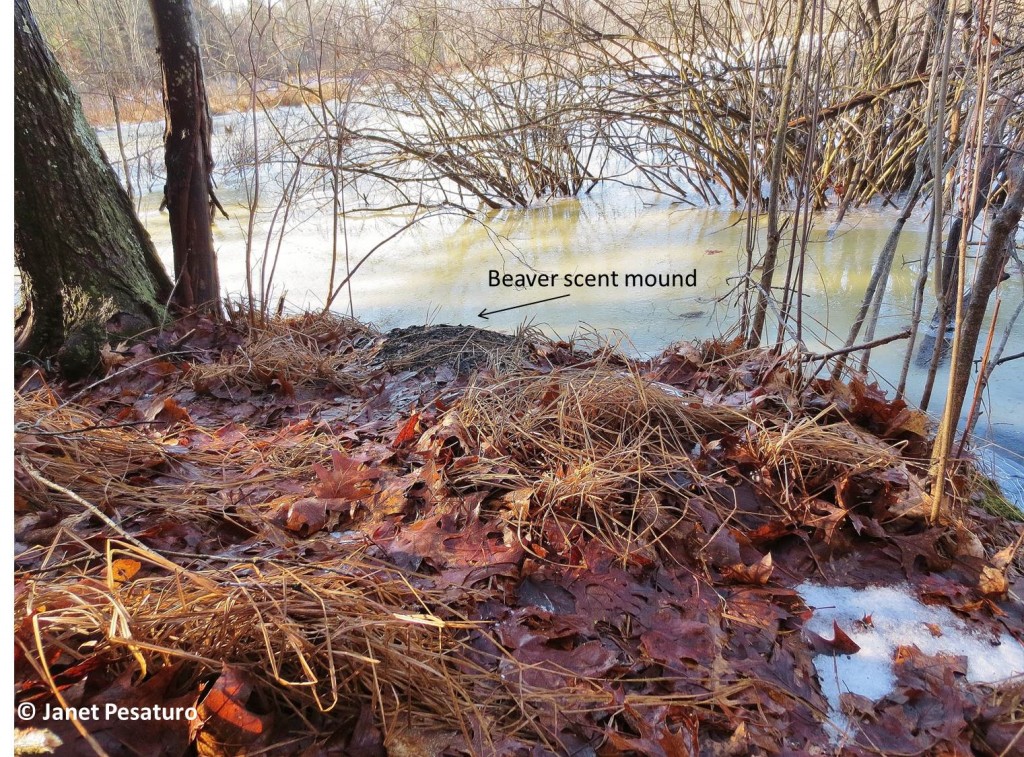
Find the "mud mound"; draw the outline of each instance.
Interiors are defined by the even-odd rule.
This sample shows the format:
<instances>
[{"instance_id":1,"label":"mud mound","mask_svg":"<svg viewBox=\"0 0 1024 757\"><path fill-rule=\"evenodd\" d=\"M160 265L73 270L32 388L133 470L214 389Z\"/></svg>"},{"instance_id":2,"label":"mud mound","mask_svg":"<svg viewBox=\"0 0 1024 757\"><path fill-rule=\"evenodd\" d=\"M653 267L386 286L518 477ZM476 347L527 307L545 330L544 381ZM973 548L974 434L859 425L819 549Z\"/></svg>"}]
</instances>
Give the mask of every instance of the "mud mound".
<instances>
[{"instance_id":1,"label":"mud mound","mask_svg":"<svg viewBox=\"0 0 1024 757\"><path fill-rule=\"evenodd\" d=\"M392 330L385 337L377 353L377 362L389 371L414 370L449 364L458 374L465 374L486 366L499 367L518 364L527 351L527 339L522 335L513 336L464 325L442 325L432 326L414 326Z\"/></svg>"}]
</instances>

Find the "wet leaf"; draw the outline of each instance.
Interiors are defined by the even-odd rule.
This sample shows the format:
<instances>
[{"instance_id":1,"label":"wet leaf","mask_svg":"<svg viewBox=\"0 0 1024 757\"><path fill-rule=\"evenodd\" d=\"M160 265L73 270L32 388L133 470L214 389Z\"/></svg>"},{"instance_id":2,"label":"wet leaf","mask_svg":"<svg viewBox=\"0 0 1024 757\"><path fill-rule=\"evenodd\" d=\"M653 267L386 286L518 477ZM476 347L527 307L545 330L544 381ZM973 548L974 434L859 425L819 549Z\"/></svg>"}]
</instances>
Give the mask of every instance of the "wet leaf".
<instances>
[{"instance_id":1,"label":"wet leaf","mask_svg":"<svg viewBox=\"0 0 1024 757\"><path fill-rule=\"evenodd\" d=\"M861 703L865 713L860 719L860 733L857 737L857 743L883 753L924 754L970 754L970 730L965 716L974 710L974 704L958 683L966 673L965 659L943 654L929 656L912 646L900 646L894 655L895 691L875 703Z\"/></svg>"},{"instance_id":2,"label":"wet leaf","mask_svg":"<svg viewBox=\"0 0 1024 757\"><path fill-rule=\"evenodd\" d=\"M944 529L938 528L932 528L918 534L907 535L895 533L886 533L884 538L898 549L906 576L910 576L919 571L920 566L932 571L939 571L947 569L950 565L950 560L939 551L939 542L945 535Z\"/></svg>"},{"instance_id":3,"label":"wet leaf","mask_svg":"<svg viewBox=\"0 0 1024 757\"><path fill-rule=\"evenodd\" d=\"M302 536L307 536L320 530L326 525L327 517L327 509L325 500L318 498L304 498L292 502L287 511L286 522L286 527Z\"/></svg>"},{"instance_id":4,"label":"wet leaf","mask_svg":"<svg viewBox=\"0 0 1024 757\"><path fill-rule=\"evenodd\" d=\"M714 647L712 633L707 623L687 620L667 611L661 611L654 616L652 629L641 635L641 647L651 659L664 665L670 670L677 670L685 663L700 665L709 665L714 655Z\"/></svg>"},{"instance_id":5,"label":"wet leaf","mask_svg":"<svg viewBox=\"0 0 1024 757\"><path fill-rule=\"evenodd\" d=\"M328 469L315 462L313 469L321 482L315 489L316 494L323 498L355 499L368 497L373 490L375 481L381 477L382 473L379 469L367 467L365 459L348 456L334 449L331 453L333 469Z\"/></svg>"},{"instance_id":6,"label":"wet leaf","mask_svg":"<svg viewBox=\"0 0 1024 757\"><path fill-rule=\"evenodd\" d=\"M141 371L151 376L158 376L163 377L172 375L179 372L179 367L175 364L166 360L159 360L146 363L141 367Z\"/></svg>"},{"instance_id":7,"label":"wet leaf","mask_svg":"<svg viewBox=\"0 0 1024 757\"><path fill-rule=\"evenodd\" d=\"M805 628L804 633L808 640L812 649L818 654L843 655L853 655L860 651L860 646L849 637L839 626L837 622L833 621L834 638L829 640Z\"/></svg>"},{"instance_id":8,"label":"wet leaf","mask_svg":"<svg viewBox=\"0 0 1024 757\"><path fill-rule=\"evenodd\" d=\"M161 668L141 682L136 681L137 670L129 669L113 680L106 679L104 686L91 696L86 694L86 678L74 685L61 687L64 699L71 706L91 708L98 717L89 719L87 727L92 736L109 755L136 755L143 751L154 757L177 757L187 751L190 740L190 725L184 711L196 703L199 691L189 690L182 693L174 687L181 666L174 665ZM94 752L70 722L51 720L34 724L49 727L64 743L64 749L57 754L90 754ZM161 707L160 717L154 717L153 707ZM135 718L130 711L124 712L119 708L136 708ZM37 721L43 707L37 706ZM163 717L165 712L180 717ZM104 680L103 676L97 673L97 679Z\"/></svg>"},{"instance_id":9,"label":"wet leaf","mask_svg":"<svg viewBox=\"0 0 1024 757\"><path fill-rule=\"evenodd\" d=\"M373 707L364 704L360 709L359 716L348 743L346 753L354 757L388 757L384 745L382 733L375 723L375 715Z\"/></svg>"},{"instance_id":10,"label":"wet leaf","mask_svg":"<svg viewBox=\"0 0 1024 757\"><path fill-rule=\"evenodd\" d=\"M673 724L668 724L669 708L662 706L644 711L629 707L624 710L624 717L633 730L638 732L640 736L632 736L616 731L607 732L608 739L615 748L623 752L633 752L652 757L697 757L700 753L699 718L691 711L672 712Z\"/></svg>"},{"instance_id":11,"label":"wet leaf","mask_svg":"<svg viewBox=\"0 0 1024 757\"><path fill-rule=\"evenodd\" d=\"M417 409L409 418L398 432L392 445L396 449L403 447L418 437L418 433L417 429L420 418L420 413Z\"/></svg>"},{"instance_id":12,"label":"wet leaf","mask_svg":"<svg viewBox=\"0 0 1024 757\"><path fill-rule=\"evenodd\" d=\"M906 403L900 400L891 402L887 399L884 391L876 384L867 384L858 378L854 378L849 384L854 400L852 409L859 421L873 431L886 429L892 422L894 418L906 407Z\"/></svg>"},{"instance_id":13,"label":"wet leaf","mask_svg":"<svg viewBox=\"0 0 1024 757\"><path fill-rule=\"evenodd\" d=\"M575 610L575 601L571 593L552 581L527 577L518 587L519 607L534 606L555 614L572 614Z\"/></svg>"}]
</instances>

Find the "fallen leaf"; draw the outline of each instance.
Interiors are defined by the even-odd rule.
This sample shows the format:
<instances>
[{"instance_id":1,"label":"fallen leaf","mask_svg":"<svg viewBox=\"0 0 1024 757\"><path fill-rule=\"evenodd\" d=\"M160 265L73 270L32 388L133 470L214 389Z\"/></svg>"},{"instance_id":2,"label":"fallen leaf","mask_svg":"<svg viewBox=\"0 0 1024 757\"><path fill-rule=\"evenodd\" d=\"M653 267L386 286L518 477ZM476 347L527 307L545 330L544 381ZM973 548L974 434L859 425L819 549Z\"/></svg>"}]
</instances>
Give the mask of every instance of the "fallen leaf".
<instances>
[{"instance_id":1,"label":"fallen leaf","mask_svg":"<svg viewBox=\"0 0 1024 757\"><path fill-rule=\"evenodd\" d=\"M361 708L358 719L354 727L345 752L352 757L387 757L380 729L375 725L374 709L365 703Z\"/></svg>"},{"instance_id":2,"label":"fallen leaf","mask_svg":"<svg viewBox=\"0 0 1024 757\"><path fill-rule=\"evenodd\" d=\"M910 408L905 407L896 414L886 429L885 434L891 436L898 434L911 434L923 438L928 436L929 419L926 413Z\"/></svg>"},{"instance_id":3,"label":"fallen leaf","mask_svg":"<svg viewBox=\"0 0 1024 757\"><path fill-rule=\"evenodd\" d=\"M143 419L148 422L164 422L169 424L180 423L192 423L188 410L181 406L175 399L169 397L162 399L158 398L152 402L143 415Z\"/></svg>"},{"instance_id":4,"label":"fallen leaf","mask_svg":"<svg viewBox=\"0 0 1024 757\"><path fill-rule=\"evenodd\" d=\"M634 709L627 705L623 712L626 722L639 733L639 737L625 735L616 730L607 730L606 735L611 745L619 752L637 753L654 757L696 757L700 754L699 723L698 717L692 712L678 713L672 714L675 720L674 729L667 721L669 709L663 706L654 708ZM727 752L734 755L739 752Z\"/></svg>"},{"instance_id":5,"label":"fallen leaf","mask_svg":"<svg viewBox=\"0 0 1024 757\"><path fill-rule=\"evenodd\" d=\"M175 364L166 360L160 360L144 364L140 369L141 372L151 376L165 377L179 372L179 367Z\"/></svg>"},{"instance_id":6,"label":"fallen leaf","mask_svg":"<svg viewBox=\"0 0 1024 757\"><path fill-rule=\"evenodd\" d=\"M1006 575L1002 570L989 566L985 566L982 570L979 579L978 586L984 596L996 599L1004 597L1007 593L1009 585Z\"/></svg>"},{"instance_id":7,"label":"fallen leaf","mask_svg":"<svg viewBox=\"0 0 1024 757\"><path fill-rule=\"evenodd\" d=\"M772 556L770 552L762 557L758 562L751 565L739 563L727 567L722 571L725 577L737 583L760 585L766 585L773 571Z\"/></svg>"},{"instance_id":8,"label":"fallen leaf","mask_svg":"<svg viewBox=\"0 0 1024 757\"><path fill-rule=\"evenodd\" d=\"M532 498L535 492L534 488L521 488L507 493L502 499L507 505L509 509L508 517L514 521L527 519Z\"/></svg>"},{"instance_id":9,"label":"fallen leaf","mask_svg":"<svg viewBox=\"0 0 1024 757\"><path fill-rule=\"evenodd\" d=\"M313 463L313 469L321 482L315 489L315 493L322 498L356 499L368 497L374 487L374 482L383 475L380 470L364 466L366 461L360 458L347 456L336 450L331 450L333 469L328 469L317 463Z\"/></svg>"},{"instance_id":10,"label":"fallen leaf","mask_svg":"<svg viewBox=\"0 0 1024 757\"><path fill-rule=\"evenodd\" d=\"M283 374L276 374L268 384L268 388L275 393L288 397L293 397L295 394L295 385Z\"/></svg>"},{"instance_id":11,"label":"fallen leaf","mask_svg":"<svg viewBox=\"0 0 1024 757\"><path fill-rule=\"evenodd\" d=\"M436 731L430 731L414 727L405 727L398 725L394 728L389 730L385 743L386 748L385 752L390 757L434 757L445 753L448 748L457 740L458 734L454 732Z\"/></svg>"},{"instance_id":12,"label":"fallen leaf","mask_svg":"<svg viewBox=\"0 0 1024 757\"><path fill-rule=\"evenodd\" d=\"M955 535L956 551L957 556L967 556L979 559L984 559L985 555L985 550L978 536L968 529L964 528L958 528Z\"/></svg>"},{"instance_id":13,"label":"fallen leaf","mask_svg":"<svg viewBox=\"0 0 1024 757\"><path fill-rule=\"evenodd\" d=\"M88 730L108 755L131 755L144 754L156 757L176 757L187 752L190 740L190 722L185 716L170 718L126 717L118 712L120 708L138 708L137 713L158 706L182 715L185 709L195 705L199 692L190 686L180 696L175 684L179 677L180 666L170 665L161 668L144 680L136 681L138 670L131 667L110 681L100 673L91 683L104 682L92 697L81 698L86 689L84 678L74 685L62 688L62 696L70 705L91 708L97 716L89 719ZM69 721L50 721L33 725L45 725L63 741L64 747L58 754L90 754L94 752Z\"/></svg>"},{"instance_id":14,"label":"fallen leaf","mask_svg":"<svg viewBox=\"0 0 1024 757\"><path fill-rule=\"evenodd\" d=\"M267 740L273 716L257 714L248 709L248 701L252 693L252 686L246 674L236 667L225 664L220 675L198 708L199 729L197 744L199 755L226 755L254 749L259 744Z\"/></svg>"},{"instance_id":15,"label":"fallen leaf","mask_svg":"<svg viewBox=\"0 0 1024 757\"><path fill-rule=\"evenodd\" d=\"M413 412L396 436L392 446L396 449L400 448L408 443L417 437L417 427L420 420L420 413L418 410Z\"/></svg>"},{"instance_id":16,"label":"fallen leaf","mask_svg":"<svg viewBox=\"0 0 1024 757\"><path fill-rule=\"evenodd\" d=\"M831 641L805 628L804 632L807 637L813 650L820 654L843 655L853 655L860 651L860 646L855 642L839 627L837 622L833 620L834 637Z\"/></svg>"},{"instance_id":17,"label":"fallen leaf","mask_svg":"<svg viewBox=\"0 0 1024 757\"><path fill-rule=\"evenodd\" d=\"M141 563L137 560L125 558L113 560L109 567L109 579L116 585L124 583L132 579L139 571L141 567Z\"/></svg>"},{"instance_id":18,"label":"fallen leaf","mask_svg":"<svg viewBox=\"0 0 1024 757\"><path fill-rule=\"evenodd\" d=\"M710 664L714 656L714 644L713 635L707 623L682 619L675 615L662 611L654 615L654 627L641 635L641 645L644 652L653 660L671 669L678 670L683 662L687 662L702 666Z\"/></svg>"},{"instance_id":19,"label":"fallen leaf","mask_svg":"<svg viewBox=\"0 0 1024 757\"><path fill-rule=\"evenodd\" d=\"M893 670L897 682L892 692L875 703L860 701L861 711L856 714L861 733L857 739L861 746L870 745L870 752L885 754L923 754L964 755L973 753L970 747L972 735L967 719L976 708L974 698L959 683L966 674L966 658L946 654L926 655L914 646L899 646L893 656Z\"/></svg>"},{"instance_id":20,"label":"fallen leaf","mask_svg":"<svg viewBox=\"0 0 1024 757\"><path fill-rule=\"evenodd\" d=\"M994 567L1001 570L1005 570L1012 561L1017 551L1018 544L1014 544L1004 548L994 555L991 562Z\"/></svg>"},{"instance_id":21,"label":"fallen leaf","mask_svg":"<svg viewBox=\"0 0 1024 757\"><path fill-rule=\"evenodd\" d=\"M551 581L538 578L526 577L518 587L518 603L520 607L534 606L554 614L572 614L575 610L575 599L570 592Z\"/></svg>"},{"instance_id":22,"label":"fallen leaf","mask_svg":"<svg viewBox=\"0 0 1024 757\"><path fill-rule=\"evenodd\" d=\"M120 352L112 349L109 344L105 343L100 350L100 356L104 371L104 373L108 373L114 369L122 366L128 362L128 358Z\"/></svg>"},{"instance_id":23,"label":"fallen leaf","mask_svg":"<svg viewBox=\"0 0 1024 757\"><path fill-rule=\"evenodd\" d=\"M286 519L286 527L302 536L307 536L320 530L325 526L327 510L325 500L318 498L304 498L292 502L288 509Z\"/></svg>"},{"instance_id":24,"label":"fallen leaf","mask_svg":"<svg viewBox=\"0 0 1024 757\"><path fill-rule=\"evenodd\" d=\"M51 731L43 728L14 728L14 754L19 755L52 754L57 748L63 745L63 741Z\"/></svg>"}]
</instances>

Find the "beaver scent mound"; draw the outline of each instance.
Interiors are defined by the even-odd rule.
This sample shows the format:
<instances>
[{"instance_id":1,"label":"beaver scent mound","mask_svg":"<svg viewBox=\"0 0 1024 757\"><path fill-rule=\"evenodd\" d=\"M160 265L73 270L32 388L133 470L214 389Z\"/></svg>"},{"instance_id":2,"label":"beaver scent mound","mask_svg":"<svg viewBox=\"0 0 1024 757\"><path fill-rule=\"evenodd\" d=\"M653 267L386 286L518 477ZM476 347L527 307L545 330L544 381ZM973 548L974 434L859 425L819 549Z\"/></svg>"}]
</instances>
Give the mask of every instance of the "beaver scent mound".
<instances>
[{"instance_id":1,"label":"beaver scent mound","mask_svg":"<svg viewBox=\"0 0 1024 757\"><path fill-rule=\"evenodd\" d=\"M464 325L442 325L432 326L414 326L392 330L385 336L376 356L378 362L391 371L414 370L450 364L457 373L462 374L487 366L501 367L519 364L525 353L528 343L524 336L514 336Z\"/></svg>"}]
</instances>

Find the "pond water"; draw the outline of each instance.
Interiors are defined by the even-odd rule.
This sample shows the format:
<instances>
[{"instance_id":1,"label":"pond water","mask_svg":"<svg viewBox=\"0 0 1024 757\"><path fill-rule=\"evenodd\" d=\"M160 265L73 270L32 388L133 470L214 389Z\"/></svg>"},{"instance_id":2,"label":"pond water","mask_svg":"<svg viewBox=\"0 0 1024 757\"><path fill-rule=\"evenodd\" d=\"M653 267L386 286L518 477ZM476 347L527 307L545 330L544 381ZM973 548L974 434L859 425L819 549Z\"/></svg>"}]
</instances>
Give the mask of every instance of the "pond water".
<instances>
[{"instance_id":1,"label":"pond water","mask_svg":"<svg viewBox=\"0 0 1024 757\"><path fill-rule=\"evenodd\" d=\"M528 208L483 212L471 218L453 214L424 218L372 253L351 279L351 304L354 315L383 329L418 323L468 323L507 331L527 322L563 339L593 331L621 342L624 350L641 355L655 354L674 341L721 336L735 326L737 311L729 295L745 255L745 228L743 214L728 210L686 207L609 183L585 198L554 200ZM874 261L886 240L897 213L896 209L852 209L840 223L827 211L816 217L808 249L810 259L805 275L804 338L810 349L840 346L856 313ZM271 284L274 302L283 295L290 309L320 308L327 297L332 253L333 207L328 193L311 191L291 206L286 235L281 241L282 214L270 200L256 212L253 277L258 287L263 251L279 252ZM984 414L977 431L1005 450L999 461L1009 485L1024 503L1024 469L1012 461L1024 447L1024 389L1018 362L999 366L984 397ZM898 333L909 325L914 287L925 245L925 219L922 210L905 225L887 287L877 337ZM217 220L215 233L224 290L241 296L246 282L245 242L248 217L243 189L223 173L219 195L231 218ZM412 219L406 212L383 212L339 222L337 282L344 276L346 241L350 266ZM889 391L900 375L904 341L876 349L871 359L874 378ZM168 267L172 256L166 217L157 211L159 196L151 192L141 202L142 217ZM996 333L997 343L1022 296L1022 276L1015 275L1001 286L1002 303ZM548 280L522 287L491 286L494 276L551 274ZM627 274L677 276L675 286L624 286ZM926 369L915 362L909 378L908 400L918 401ZM1005 355L1024 351L1024 317L1011 332ZM478 318L480 310L494 311L566 294L571 296ZM930 412L940 411L946 375L939 375ZM351 305L347 289L334 300L333 309L345 313ZM594 283L610 283L614 272L618 286L574 286L590 273ZM929 284L925 321L934 308Z\"/></svg>"}]
</instances>

